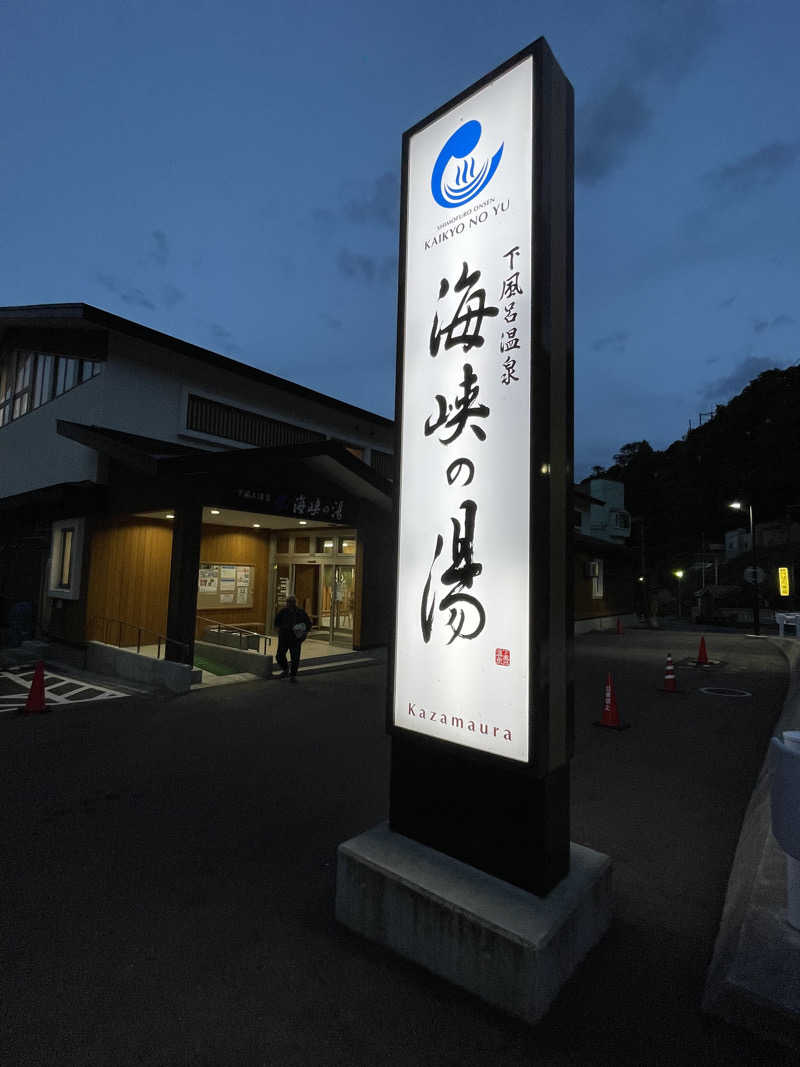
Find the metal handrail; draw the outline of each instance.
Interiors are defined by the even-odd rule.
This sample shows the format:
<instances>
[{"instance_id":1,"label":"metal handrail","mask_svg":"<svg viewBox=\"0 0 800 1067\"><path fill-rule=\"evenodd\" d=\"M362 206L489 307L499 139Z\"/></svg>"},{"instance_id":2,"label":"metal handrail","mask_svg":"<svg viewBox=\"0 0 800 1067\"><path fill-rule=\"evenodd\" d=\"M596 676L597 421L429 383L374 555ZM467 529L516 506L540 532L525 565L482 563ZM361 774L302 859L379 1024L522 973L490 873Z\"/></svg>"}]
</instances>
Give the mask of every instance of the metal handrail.
<instances>
[{"instance_id":1,"label":"metal handrail","mask_svg":"<svg viewBox=\"0 0 800 1067\"><path fill-rule=\"evenodd\" d=\"M137 631L137 642L136 646L137 654L140 654L142 633L157 636L157 648L156 659L160 659L162 639L166 650L167 643L180 646L187 654L190 650L189 643L180 641L144 627L111 617L93 616L90 620L90 626L96 622L103 622L104 643L111 644L107 639L108 631L107 627L110 622L119 626L117 646L121 648L122 627L127 627Z\"/></svg>"},{"instance_id":2,"label":"metal handrail","mask_svg":"<svg viewBox=\"0 0 800 1067\"><path fill-rule=\"evenodd\" d=\"M239 648L242 649L242 635L246 635L256 637L259 642L259 650L261 640L265 640L265 649L271 645L272 637L266 633L262 634L236 625L236 624L198 615L197 620L202 622L211 623L216 625L218 635L223 628L239 634Z\"/></svg>"}]
</instances>

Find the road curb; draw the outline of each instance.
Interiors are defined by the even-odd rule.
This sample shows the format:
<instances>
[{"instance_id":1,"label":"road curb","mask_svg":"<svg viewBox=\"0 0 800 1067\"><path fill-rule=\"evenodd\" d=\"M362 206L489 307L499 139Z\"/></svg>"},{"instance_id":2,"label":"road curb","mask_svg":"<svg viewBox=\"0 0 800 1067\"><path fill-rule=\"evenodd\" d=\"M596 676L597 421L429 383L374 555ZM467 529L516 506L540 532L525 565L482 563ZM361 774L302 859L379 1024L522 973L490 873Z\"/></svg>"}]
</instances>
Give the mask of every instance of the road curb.
<instances>
[{"instance_id":1,"label":"road curb","mask_svg":"<svg viewBox=\"0 0 800 1067\"><path fill-rule=\"evenodd\" d=\"M770 804L771 775L767 753L745 814L727 886L726 896L711 964L708 968L702 1005L703 1011L722 1017L729 1023L746 1027L762 1036L800 1050L800 934L786 922L786 861L772 834ZM789 686L782 712L772 734L778 736L783 730L800 728L800 640L770 637L770 641L779 648L789 664Z\"/></svg>"}]
</instances>

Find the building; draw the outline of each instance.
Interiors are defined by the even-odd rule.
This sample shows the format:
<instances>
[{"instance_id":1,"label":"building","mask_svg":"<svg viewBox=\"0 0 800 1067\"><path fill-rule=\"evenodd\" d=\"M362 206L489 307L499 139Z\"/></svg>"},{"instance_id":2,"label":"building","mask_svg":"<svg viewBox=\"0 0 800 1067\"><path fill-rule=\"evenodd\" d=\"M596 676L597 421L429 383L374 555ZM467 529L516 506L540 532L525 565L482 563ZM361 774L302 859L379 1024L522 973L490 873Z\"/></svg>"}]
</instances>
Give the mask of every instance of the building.
<instances>
[{"instance_id":1,"label":"building","mask_svg":"<svg viewBox=\"0 0 800 1067\"><path fill-rule=\"evenodd\" d=\"M392 421L83 303L0 308L0 628L80 647L99 641L134 650L153 645L171 661L192 663L195 643L215 630L269 635L277 608L292 591L314 621L313 637L341 648L363 649L388 643L393 608L394 558L392 503L394 427ZM575 632L611 626L632 615L634 575L627 546L631 522L624 505L624 486L606 479L588 479L575 489Z\"/></svg>"},{"instance_id":2,"label":"building","mask_svg":"<svg viewBox=\"0 0 800 1067\"><path fill-rule=\"evenodd\" d=\"M615 628L618 620L629 622L635 620L635 582L634 565L628 545L631 529L631 517L624 507L624 484L607 479L589 478L574 488L575 632L582 633L590 630Z\"/></svg>"},{"instance_id":3,"label":"building","mask_svg":"<svg viewBox=\"0 0 800 1067\"><path fill-rule=\"evenodd\" d=\"M166 642L166 659L191 664L194 641L211 627L237 627L268 634L276 608L292 590L314 621L315 633L340 647L363 648L387 643L394 576L392 538L393 421L84 304L0 308L0 624L8 623L13 604L31 603L35 632L66 643L105 641L129 647Z\"/></svg>"}]
</instances>

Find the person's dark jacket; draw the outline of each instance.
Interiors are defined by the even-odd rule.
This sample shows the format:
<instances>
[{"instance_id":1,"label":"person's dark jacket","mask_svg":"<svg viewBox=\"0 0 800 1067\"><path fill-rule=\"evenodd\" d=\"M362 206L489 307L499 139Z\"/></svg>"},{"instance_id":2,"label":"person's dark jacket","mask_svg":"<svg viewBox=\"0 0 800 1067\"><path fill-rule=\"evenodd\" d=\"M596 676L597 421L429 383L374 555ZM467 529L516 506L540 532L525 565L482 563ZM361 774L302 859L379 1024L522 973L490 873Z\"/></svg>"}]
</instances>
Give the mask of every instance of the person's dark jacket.
<instances>
[{"instance_id":1,"label":"person's dark jacket","mask_svg":"<svg viewBox=\"0 0 800 1067\"><path fill-rule=\"evenodd\" d=\"M293 608L285 607L276 614L274 624L278 631L279 638L283 638L288 643L304 640L311 628L312 623L306 612L298 607ZM293 628L300 623L304 624L305 631L303 635L298 637Z\"/></svg>"}]
</instances>

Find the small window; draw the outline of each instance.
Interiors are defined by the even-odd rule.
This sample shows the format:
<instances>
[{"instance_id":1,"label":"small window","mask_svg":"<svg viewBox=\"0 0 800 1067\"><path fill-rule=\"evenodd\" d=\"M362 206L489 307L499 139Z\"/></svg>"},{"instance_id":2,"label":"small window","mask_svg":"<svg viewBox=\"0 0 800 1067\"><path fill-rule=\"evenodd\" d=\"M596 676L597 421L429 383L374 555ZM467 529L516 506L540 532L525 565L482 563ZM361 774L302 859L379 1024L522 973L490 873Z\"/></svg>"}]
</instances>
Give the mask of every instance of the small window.
<instances>
[{"instance_id":1,"label":"small window","mask_svg":"<svg viewBox=\"0 0 800 1067\"><path fill-rule=\"evenodd\" d=\"M297 553L306 553L310 551L310 536L295 536L294 543L294 551Z\"/></svg>"},{"instance_id":2,"label":"small window","mask_svg":"<svg viewBox=\"0 0 800 1067\"><path fill-rule=\"evenodd\" d=\"M341 554L354 555L356 551L356 543L354 538L341 538L339 550Z\"/></svg>"},{"instance_id":3,"label":"small window","mask_svg":"<svg viewBox=\"0 0 800 1067\"><path fill-rule=\"evenodd\" d=\"M77 382L78 365L79 361L75 359L70 358L65 361L66 365L65 372L65 391L74 387Z\"/></svg>"},{"instance_id":4,"label":"small window","mask_svg":"<svg viewBox=\"0 0 800 1067\"><path fill-rule=\"evenodd\" d=\"M58 599L79 600L81 591L82 555L85 531L85 521L82 517L68 520L60 520L53 523L52 528L48 591L49 596Z\"/></svg>"},{"instance_id":5,"label":"small window","mask_svg":"<svg viewBox=\"0 0 800 1067\"><path fill-rule=\"evenodd\" d=\"M64 589L69 588L71 583L72 557L72 548L73 544L74 528L69 527L60 529L61 536L59 541L58 572L58 587Z\"/></svg>"},{"instance_id":6,"label":"small window","mask_svg":"<svg viewBox=\"0 0 800 1067\"><path fill-rule=\"evenodd\" d=\"M593 577L592 578L592 599L602 599L604 595L604 587L603 560L593 560L591 564Z\"/></svg>"},{"instance_id":7,"label":"small window","mask_svg":"<svg viewBox=\"0 0 800 1067\"><path fill-rule=\"evenodd\" d=\"M46 354L38 354L37 361L33 406L38 407L47 402L51 397L53 367L54 357Z\"/></svg>"},{"instance_id":8,"label":"small window","mask_svg":"<svg viewBox=\"0 0 800 1067\"><path fill-rule=\"evenodd\" d=\"M279 536L277 539L277 553L289 553L290 549L290 542L288 536Z\"/></svg>"},{"instance_id":9,"label":"small window","mask_svg":"<svg viewBox=\"0 0 800 1067\"><path fill-rule=\"evenodd\" d=\"M323 554L335 554L336 542L334 537L330 535L316 537L316 552Z\"/></svg>"}]
</instances>

